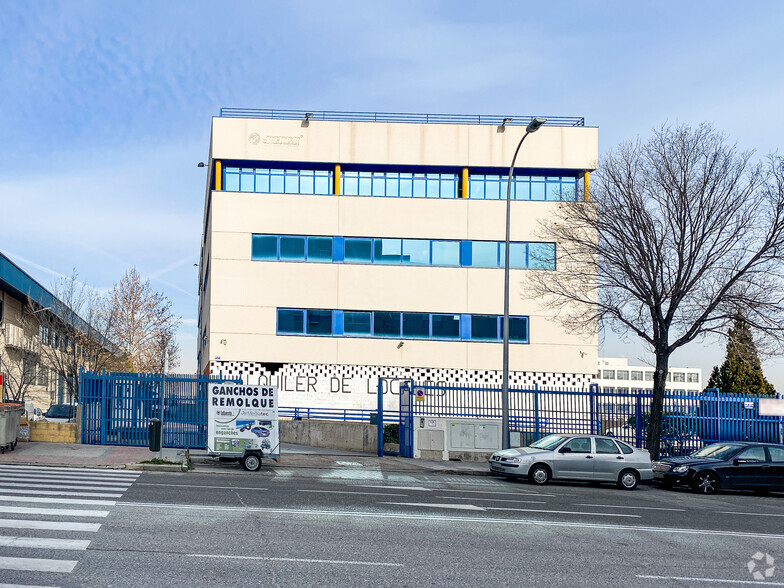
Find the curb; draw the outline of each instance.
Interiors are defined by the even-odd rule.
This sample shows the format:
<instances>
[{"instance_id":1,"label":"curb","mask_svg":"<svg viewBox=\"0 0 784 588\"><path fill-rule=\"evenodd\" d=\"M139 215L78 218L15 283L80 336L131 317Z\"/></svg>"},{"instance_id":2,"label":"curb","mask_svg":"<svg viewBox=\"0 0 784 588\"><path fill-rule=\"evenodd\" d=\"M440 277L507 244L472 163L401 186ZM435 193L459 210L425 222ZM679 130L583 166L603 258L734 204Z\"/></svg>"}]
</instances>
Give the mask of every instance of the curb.
<instances>
[{"instance_id":1,"label":"curb","mask_svg":"<svg viewBox=\"0 0 784 588\"><path fill-rule=\"evenodd\" d=\"M43 467L77 469L96 469L119 470L134 469L130 467L137 464L85 464L63 463L39 462L35 462L25 461L21 462L3 461L0 465L34 466Z\"/></svg>"},{"instance_id":2,"label":"curb","mask_svg":"<svg viewBox=\"0 0 784 588\"><path fill-rule=\"evenodd\" d=\"M127 464L125 469L132 470L151 471L174 472L188 472L188 467L184 464L148 464L139 463L135 464Z\"/></svg>"}]
</instances>

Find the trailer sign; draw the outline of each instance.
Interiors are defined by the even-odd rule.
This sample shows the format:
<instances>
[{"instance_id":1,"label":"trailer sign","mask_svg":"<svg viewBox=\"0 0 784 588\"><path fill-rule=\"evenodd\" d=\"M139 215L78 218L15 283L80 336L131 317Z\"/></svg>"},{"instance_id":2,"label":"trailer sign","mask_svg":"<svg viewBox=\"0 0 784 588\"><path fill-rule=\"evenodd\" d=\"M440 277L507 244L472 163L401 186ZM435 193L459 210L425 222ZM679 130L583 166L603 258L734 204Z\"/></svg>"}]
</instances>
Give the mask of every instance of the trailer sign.
<instances>
[{"instance_id":1,"label":"trailer sign","mask_svg":"<svg viewBox=\"0 0 784 588\"><path fill-rule=\"evenodd\" d=\"M231 383L210 385L208 396L208 452L213 453L243 455L246 450L259 451L265 455L279 455L278 386L248 386Z\"/></svg>"}]
</instances>

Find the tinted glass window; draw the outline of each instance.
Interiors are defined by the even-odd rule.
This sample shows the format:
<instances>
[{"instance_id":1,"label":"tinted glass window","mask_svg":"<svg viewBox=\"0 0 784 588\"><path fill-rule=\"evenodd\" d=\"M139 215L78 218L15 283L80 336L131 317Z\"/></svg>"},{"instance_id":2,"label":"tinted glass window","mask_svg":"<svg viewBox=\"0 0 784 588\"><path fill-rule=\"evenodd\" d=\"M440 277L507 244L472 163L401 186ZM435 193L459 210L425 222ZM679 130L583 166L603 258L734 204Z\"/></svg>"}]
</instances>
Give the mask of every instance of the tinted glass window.
<instances>
[{"instance_id":1,"label":"tinted glass window","mask_svg":"<svg viewBox=\"0 0 784 588\"><path fill-rule=\"evenodd\" d=\"M523 317L509 317L509 341L527 341L528 337L528 319Z\"/></svg>"},{"instance_id":2,"label":"tinted glass window","mask_svg":"<svg viewBox=\"0 0 784 588\"><path fill-rule=\"evenodd\" d=\"M371 312L360 312L346 311L344 314L344 333L349 334L371 334Z\"/></svg>"},{"instance_id":3,"label":"tinted glass window","mask_svg":"<svg viewBox=\"0 0 784 588\"><path fill-rule=\"evenodd\" d=\"M570 448L572 453L591 453L591 442L590 438L573 438L564 445L564 448Z\"/></svg>"},{"instance_id":4,"label":"tinted glass window","mask_svg":"<svg viewBox=\"0 0 784 588\"><path fill-rule=\"evenodd\" d=\"M528 249L528 267L531 269L555 269L555 243L530 243Z\"/></svg>"},{"instance_id":5,"label":"tinted glass window","mask_svg":"<svg viewBox=\"0 0 784 588\"><path fill-rule=\"evenodd\" d=\"M472 267L499 267L498 255L499 247L497 242L472 241Z\"/></svg>"},{"instance_id":6,"label":"tinted glass window","mask_svg":"<svg viewBox=\"0 0 784 588\"><path fill-rule=\"evenodd\" d=\"M429 314L425 313L403 313L402 319L403 321L403 336L408 337L421 337L425 338L429 337Z\"/></svg>"},{"instance_id":7,"label":"tinted glass window","mask_svg":"<svg viewBox=\"0 0 784 588\"><path fill-rule=\"evenodd\" d=\"M498 317L489 315L471 315L471 339L476 340L496 340L499 338Z\"/></svg>"},{"instance_id":8,"label":"tinted glass window","mask_svg":"<svg viewBox=\"0 0 784 588\"><path fill-rule=\"evenodd\" d=\"M460 336L460 319L459 315L440 315L432 315L432 337L436 339L458 339Z\"/></svg>"},{"instance_id":9,"label":"tinted glass window","mask_svg":"<svg viewBox=\"0 0 784 588\"><path fill-rule=\"evenodd\" d=\"M388 337L399 337L401 334L400 313L396 312L374 312L374 320L373 333L375 336Z\"/></svg>"},{"instance_id":10,"label":"tinted glass window","mask_svg":"<svg viewBox=\"0 0 784 588\"><path fill-rule=\"evenodd\" d=\"M766 457L764 447L752 447L740 452L736 457L737 459L741 459L749 461L760 462L766 461Z\"/></svg>"},{"instance_id":11,"label":"tinted glass window","mask_svg":"<svg viewBox=\"0 0 784 588\"><path fill-rule=\"evenodd\" d=\"M429 265L430 261L430 241L419 239L407 239L402 241L402 259L404 264L419 265Z\"/></svg>"},{"instance_id":12,"label":"tinted glass window","mask_svg":"<svg viewBox=\"0 0 784 588\"><path fill-rule=\"evenodd\" d=\"M617 442L618 446L620 447L622 452L625 454L629 454L633 453L633 449L628 445L622 442L618 441Z\"/></svg>"},{"instance_id":13,"label":"tinted glass window","mask_svg":"<svg viewBox=\"0 0 784 588\"><path fill-rule=\"evenodd\" d=\"M277 236L259 235L254 235L252 239L252 259L257 260L277 260L277 256L278 240Z\"/></svg>"},{"instance_id":14,"label":"tinted glass window","mask_svg":"<svg viewBox=\"0 0 784 588\"><path fill-rule=\"evenodd\" d=\"M307 310L307 334L314 335L332 335L332 310Z\"/></svg>"},{"instance_id":15,"label":"tinted glass window","mask_svg":"<svg viewBox=\"0 0 784 588\"><path fill-rule=\"evenodd\" d=\"M278 333L292 333L299 334L303 333L304 323L304 310L296 310L278 309Z\"/></svg>"},{"instance_id":16,"label":"tinted glass window","mask_svg":"<svg viewBox=\"0 0 784 588\"><path fill-rule=\"evenodd\" d=\"M768 447L768 451L769 451L772 462L784 463L784 448L778 447Z\"/></svg>"},{"instance_id":17,"label":"tinted glass window","mask_svg":"<svg viewBox=\"0 0 784 588\"><path fill-rule=\"evenodd\" d=\"M597 454L619 454L620 452L613 441L609 439L597 438L595 440Z\"/></svg>"},{"instance_id":18,"label":"tinted glass window","mask_svg":"<svg viewBox=\"0 0 784 588\"><path fill-rule=\"evenodd\" d=\"M308 237L307 242L307 257L309 261L326 262L332 262L332 237Z\"/></svg>"},{"instance_id":19,"label":"tinted glass window","mask_svg":"<svg viewBox=\"0 0 784 588\"><path fill-rule=\"evenodd\" d=\"M372 239L355 239L345 238L345 249L344 258L346 262L357 263L371 263L372 257Z\"/></svg>"},{"instance_id":20,"label":"tinted glass window","mask_svg":"<svg viewBox=\"0 0 784 588\"><path fill-rule=\"evenodd\" d=\"M697 457L705 457L719 459L727 459L741 448L737 445L719 443L706 446L690 455Z\"/></svg>"},{"instance_id":21,"label":"tinted glass window","mask_svg":"<svg viewBox=\"0 0 784 588\"><path fill-rule=\"evenodd\" d=\"M401 239L390 239L385 238L381 239L374 239L374 263L387 264L401 264L401 251L402 243Z\"/></svg>"},{"instance_id":22,"label":"tinted glass window","mask_svg":"<svg viewBox=\"0 0 784 588\"><path fill-rule=\"evenodd\" d=\"M457 241L433 241L432 246L432 265L460 266L460 243Z\"/></svg>"},{"instance_id":23,"label":"tinted glass window","mask_svg":"<svg viewBox=\"0 0 784 588\"><path fill-rule=\"evenodd\" d=\"M300 261L305 259L305 237L285 236L280 237L280 260L295 260Z\"/></svg>"}]
</instances>

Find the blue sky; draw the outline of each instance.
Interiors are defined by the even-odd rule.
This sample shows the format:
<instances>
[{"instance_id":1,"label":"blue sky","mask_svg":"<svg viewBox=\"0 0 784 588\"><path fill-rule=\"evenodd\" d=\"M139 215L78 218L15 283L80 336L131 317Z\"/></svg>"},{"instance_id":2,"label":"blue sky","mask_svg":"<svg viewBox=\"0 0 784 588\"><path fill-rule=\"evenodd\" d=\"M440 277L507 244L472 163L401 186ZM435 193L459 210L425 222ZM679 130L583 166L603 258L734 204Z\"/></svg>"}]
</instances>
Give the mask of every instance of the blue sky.
<instances>
[{"instance_id":1,"label":"blue sky","mask_svg":"<svg viewBox=\"0 0 784 588\"><path fill-rule=\"evenodd\" d=\"M195 164L207 157L210 120L222 107L579 116L600 129L600 152L665 122L711 122L746 148L762 155L779 148L784 133L781 34L784 29L784 2L732 2L460 2L228 2L168 1L0 2L0 193L2 197L1 250L45 285L76 267L83 281L106 290L134 265L170 298L184 322L180 335L184 371L194 370L197 308L196 283L206 173ZM674 357L677 362L709 370L724 357L722 343L696 343ZM604 354L644 358L640 346L611 339L604 346ZM767 361L767 373L780 391L784 391L784 359Z\"/></svg>"}]
</instances>

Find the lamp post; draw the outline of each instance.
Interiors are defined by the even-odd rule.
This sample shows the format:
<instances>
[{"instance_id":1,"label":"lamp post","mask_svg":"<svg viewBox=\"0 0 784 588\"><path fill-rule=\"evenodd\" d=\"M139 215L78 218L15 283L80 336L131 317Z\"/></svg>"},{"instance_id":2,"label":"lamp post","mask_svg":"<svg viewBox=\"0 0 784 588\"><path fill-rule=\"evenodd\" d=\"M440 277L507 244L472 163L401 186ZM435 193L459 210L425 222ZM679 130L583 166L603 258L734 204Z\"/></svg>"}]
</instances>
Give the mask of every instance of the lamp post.
<instances>
[{"instance_id":1,"label":"lamp post","mask_svg":"<svg viewBox=\"0 0 784 588\"><path fill-rule=\"evenodd\" d=\"M505 255L504 268L504 304L503 327L503 359L502 394L502 448L507 450L510 446L509 413L509 309L510 239L510 214L511 192L515 161L525 138L531 133L535 132L545 124L546 119L541 117L534 117L527 126L524 134L517 146L510 166L507 186L506 211Z\"/></svg>"}]
</instances>

